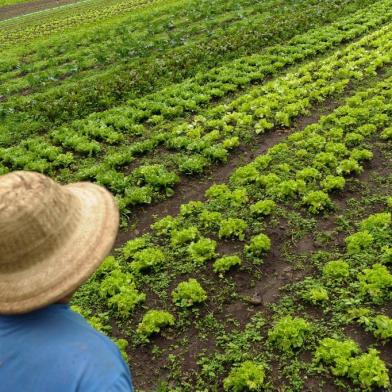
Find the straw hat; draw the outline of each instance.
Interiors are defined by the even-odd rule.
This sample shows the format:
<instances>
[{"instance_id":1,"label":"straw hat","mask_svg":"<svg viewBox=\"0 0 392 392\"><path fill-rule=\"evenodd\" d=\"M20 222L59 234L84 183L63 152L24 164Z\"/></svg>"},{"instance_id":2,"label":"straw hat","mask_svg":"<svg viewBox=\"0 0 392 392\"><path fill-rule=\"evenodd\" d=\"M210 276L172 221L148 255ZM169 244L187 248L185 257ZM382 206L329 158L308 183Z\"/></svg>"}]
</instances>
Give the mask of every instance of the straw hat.
<instances>
[{"instance_id":1,"label":"straw hat","mask_svg":"<svg viewBox=\"0 0 392 392\"><path fill-rule=\"evenodd\" d=\"M34 172L19 171L0 176L0 314L11 314L24 313L53 303L77 289L96 269L112 248L118 230L119 214L114 199L110 193L103 188L90 183L76 183L62 186L45 176Z\"/></svg>"}]
</instances>

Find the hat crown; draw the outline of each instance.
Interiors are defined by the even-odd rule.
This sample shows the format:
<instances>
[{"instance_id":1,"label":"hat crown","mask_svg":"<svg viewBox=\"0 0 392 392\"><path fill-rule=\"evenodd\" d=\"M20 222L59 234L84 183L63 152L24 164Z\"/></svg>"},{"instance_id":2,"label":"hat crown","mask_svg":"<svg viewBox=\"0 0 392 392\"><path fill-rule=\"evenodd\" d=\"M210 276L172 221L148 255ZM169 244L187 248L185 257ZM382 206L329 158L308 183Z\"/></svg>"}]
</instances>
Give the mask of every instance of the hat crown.
<instances>
[{"instance_id":1,"label":"hat crown","mask_svg":"<svg viewBox=\"0 0 392 392\"><path fill-rule=\"evenodd\" d=\"M0 183L0 268L12 269L23 268L30 264L38 262L55 249L57 243L56 239L66 237L78 220L78 201L65 189L49 178L38 173L18 171L2 176Z\"/></svg>"}]
</instances>

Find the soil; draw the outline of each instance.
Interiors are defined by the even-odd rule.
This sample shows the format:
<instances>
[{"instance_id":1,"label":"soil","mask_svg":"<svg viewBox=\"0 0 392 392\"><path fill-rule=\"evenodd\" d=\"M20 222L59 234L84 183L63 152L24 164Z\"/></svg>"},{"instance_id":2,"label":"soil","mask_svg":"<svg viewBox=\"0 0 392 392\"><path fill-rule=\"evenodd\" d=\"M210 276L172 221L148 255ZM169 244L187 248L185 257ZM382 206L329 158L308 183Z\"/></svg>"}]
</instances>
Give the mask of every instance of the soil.
<instances>
[{"instance_id":1,"label":"soil","mask_svg":"<svg viewBox=\"0 0 392 392\"><path fill-rule=\"evenodd\" d=\"M229 273L235 283L239 299L225 301L223 310L218 309L212 298L207 310L206 306L200 309L200 318L212 312L218 321L224 322L228 317L237 320L242 329L256 312L261 312L266 319L270 319L271 313L269 306L277 301L288 284L297 282L314 273L312 267L305 265L302 269L298 270L284 260L281 253L283 244L291 238L288 229L283 224L266 230L267 234L275 245L272 251L265 257L263 265L259 267L262 277L255 280L255 285L250 284L253 278L251 270L239 270ZM192 326L182 333L168 332L153 339L151 344L164 350L185 337L189 340L186 345L178 344L176 350L168 350L180 361L180 368L183 376L189 375L191 380L193 373L198 371L197 354L203 351L210 353L216 352L214 335L202 339L198 336L196 328ZM153 359L151 353L146 347L129 350L135 382L138 387L148 392L156 389L156 380L163 380L169 374L167 354ZM351 199L364 197L356 189L358 183L349 181L347 189L334 198L337 208L333 214L322 216L318 219L316 231L325 231L326 227L334 235L333 246L344 247L344 236L336 231L336 220L347 208L347 202ZM374 178L378 175L390 176L392 168L374 144L374 160L365 166L365 171L358 178L367 189L375 189ZM392 357L392 343L381 345L368 333L358 326L350 324L346 330L346 335L356 340L364 351L372 344L380 351L380 356L389 364ZM327 375L321 377L316 376L306 380L303 391L311 392L320 390L330 392L342 390L335 386L331 377ZM299 255L310 254L319 248L312 235L307 235L293 245L294 252ZM209 269L202 273L204 280L211 282L207 288L210 298L219 288L216 275ZM175 214L184 194L165 201L165 210ZM200 186L206 189L212 182L204 180L199 187L190 181L191 190L185 194L200 199ZM277 375L282 373L279 364L273 364L272 380L275 390L281 390L281 380ZM317 319L323 317L322 311L312 306L304 309L305 313ZM221 241L218 249L235 248L236 243ZM366 215L382 210L382 206L366 206ZM303 361L310 362L312 357L310 350L300 354ZM219 178L223 182L231 170L224 171ZM163 213L158 206L152 206L157 214ZM156 299L151 298L146 304L149 308L149 301L156 302ZM278 134L274 132L273 139L277 138ZM142 230L149 229L147 224ZM241 156L234 159L242 160ZM266 138L263 142L268 144ZM178 201L173 203L176 197Z\"/></svg>"},{"instance_id":2,"label":"soil","mask_svg":"<svg viewBox=\"0 0 392 392\"><path fill-rule=\"evenodd\" d=\"M31 2L15 4L2 7L0 7L0 21L8 19L15 17L24 15L47 9L52 9L64 5L77 2L77 0L36 0Z\"/></svg>"},{"instance_id":3,"label":"soil","mask_svg":"<svg viewBox=\"0 0 392 392\"><path fill-rule=\"evenodd\" d=\"M318 121L321 116L332 111L340 105L343 98L338 99L330 99L322 103L319 107L315 107L310 115L299 117L291 128L275 129L258 136L252 142L253 148L245 145L241 146L229 157L229 161L225 164L222 164L212 167L210 171L202 177L182 177L180 182L175 188L175 193L173 197L153 204L141 207L136 207L132 212L131 220L133 224L131 230L123 231L119 232L115 245L115 247L119 247L127 241L145 233L150 229L150 225L160 218L169 215L176 215L179 211L180 205L190 201L205 200L204 193L208 189L214 184L225 183L236 168L251 162L259 155L265 152L271 147L285 139L288 135L301 129L311 123Z\"/></svg>"}]
</instances>

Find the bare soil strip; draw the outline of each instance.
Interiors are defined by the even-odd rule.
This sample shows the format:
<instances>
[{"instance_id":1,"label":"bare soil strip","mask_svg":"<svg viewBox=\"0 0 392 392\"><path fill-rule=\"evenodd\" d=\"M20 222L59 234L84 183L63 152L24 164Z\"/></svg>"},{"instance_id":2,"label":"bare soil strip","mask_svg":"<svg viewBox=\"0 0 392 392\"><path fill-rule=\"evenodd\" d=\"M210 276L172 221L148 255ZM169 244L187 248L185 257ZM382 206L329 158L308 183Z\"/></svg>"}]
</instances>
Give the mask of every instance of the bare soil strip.
<instances>
[{"instance_id":1,"label":"bare soil strip","mask_svg":"<svg viewBox=\"0 0 392 392\"><path fill-rule=\"evenodd\" d=\"M43 10L55 8L60 6L77 2L77 0L36 0L31 2L15 4L2 7L0 7L0 21L32 13Z\"/></svg>"},{"instance_id":2,"label":"bare soil strip","mask_svg":"<svg viewBox=\"0 0 392 392\"><path fill-rule=\"evenodd\" d=\"M179 211L180 205L193 200L205 200L204 192L215 183L220 183L227 182L230 176L237 167L248 164L255 159L255 157L265 152L271 147L285 139L288 135L305 127L310 124L318 121L321 116L329 113L341 105L344 100L350 93L348 90L348 94L337 98L332 98L323 102L317 107L313 108L312 113L308 116L304 116L297 119L294 125L290 128L275 129L257 136L252 143L253 148L248 145L244 145L240 147L230 156L229 161L225 164L217 165L211 168L210 172L201 177L182 177L180 184L175 187L175 195L170 198L147 206L135 208L131 214L132 227L131 230L121 231L118 235L115 246L118 247L127 241L148 231L151 224L158 219L167 215L176 215Z\"/></svg>"}]
</instances>

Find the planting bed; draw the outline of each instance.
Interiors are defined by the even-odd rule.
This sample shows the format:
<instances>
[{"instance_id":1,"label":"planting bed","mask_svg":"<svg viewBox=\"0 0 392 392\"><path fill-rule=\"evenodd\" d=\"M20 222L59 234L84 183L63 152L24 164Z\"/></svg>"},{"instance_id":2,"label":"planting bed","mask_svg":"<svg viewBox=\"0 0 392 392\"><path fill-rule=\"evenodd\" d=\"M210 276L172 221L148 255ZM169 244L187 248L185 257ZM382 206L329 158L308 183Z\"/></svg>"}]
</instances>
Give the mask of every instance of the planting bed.
<instances>
[{"instance_id":1,"label":"planting bed","mask_svg":"<svg viewBox=\"0 0 392 392\"><path fill-rule=\"evenodd\" d=\"M98 0L85 6L65 8L61 13L51 12L24 20L25 29L10 20L0 26L0 47L4 48L0 64L0 174L15 170L37 170L63 183L89 180L107 187L116 196L121 212L121 226L113 252L73 299L72 307L86 317L94 327L113 338L129 362L137 391L392 391L392 0L364 1L326 0L210 1L198 0L158 1L124 0L105 3L110 15L105 17Z\"/></svg>"}]
</instances>

